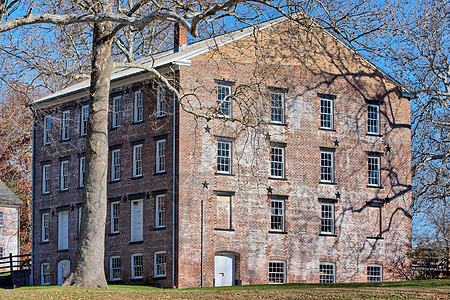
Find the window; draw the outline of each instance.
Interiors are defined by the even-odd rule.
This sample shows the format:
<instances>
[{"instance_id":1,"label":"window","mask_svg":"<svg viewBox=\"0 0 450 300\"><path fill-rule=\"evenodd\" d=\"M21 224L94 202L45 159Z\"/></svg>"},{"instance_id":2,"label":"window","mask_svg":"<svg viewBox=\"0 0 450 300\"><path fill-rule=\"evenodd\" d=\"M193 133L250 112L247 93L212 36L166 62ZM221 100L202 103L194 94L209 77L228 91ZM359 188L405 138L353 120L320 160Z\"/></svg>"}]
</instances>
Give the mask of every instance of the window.
<instances>
[{"instance_id":1,"label":"window","mask_svg":"<svg viewBox=\"0 0 450 300\"><path fill-rule=\"evenodd\" d=\"M230 118L232 117L232 106L231 99L232 101L231 92L231 86L218 85L218 109L220 114L225 117Z\"/></svg>"},{"instance_id":2,"label":"window","mask_svg":"<svg viewBox=\"0 0 450 300\"><path fill-rule=\"evenodd\" d=\"M334 182L334 152L332 151L326 151L322 150L321 153L321 182L325 182L332 183Z\"/></svg>"},{"instance_id":3,"label":"window","mask_svg":"<svg viewBox=\"0 0 450 300\"><path fill-rule=\"evenodd\" d=\"M165 160L166 144L166 140L164 139L160 140L159 139L156 143L156 173L160 173L165 172Z\"/></svg>"},{"instance_id":4,"label":"window","mask_svg":"<svg viewBox=\"0 0 450 300\"><path fill-rule=\"evenodd\" d=\"M232 202L231 194L234 195L234 192L225 192L213 191L216 195L216 229L232 229Z\"/></svg>"},{"instance_id":5,"label":"window","mask_svg":"<svg viewBox=\"0 0 450 300\"><path fill-rule=\"evenodd\" d=\"M271 230L274 231L284 231L285 216L284 211L284 200L279 200L271 199Z\"/></svg>"},{"instance_id":6,"label":"window","mask_svg":"<svg viewBox=\"0 0 450 300\"><path fill-rule=\"evenodd\" d=\"M321 233L324 234L328 234L333 235L334 233L334 204L330 203L322 203L321 206Z\"/></svg>"},{"instance_id":7,"label":"window","mask_svg":"<svg viewBox=\"0 0 450 300\"><path fill-rule=\"evenodd\" d=\"M283 261L269 261L269 283L272 284L281 284L285 283L286 275L286 269L285 262Z\"/></svg>"},{"instance_id":8,"label":"window","mask_svg":"<svg viewBox=\"0 0 450 300\"><path fill-rule=\"evenodd\" d=\"M335 283L335 265L334 263L324 262L322 263L320 263L320 283Z\"/></svg>"},{"instance_id":9,"label":"window","mask_svg":"<svg viewBox=\"0 0 450 300\"><path fill-rule=\"evenodd\" d=\"M218 141L217 156L217 173L226 174L231 174L231 142L222 141Z\"/></svg>"},{"instance_id":10,"label":"window","mask_svg":"<svg viewBox=\"0 0 450 300\"><path fill-rule=\"evenodd\" d=\"M132 279L142 279L143 277L143 255L141 254L134 254L131 256L132 272Z\"/></svg>"},{"instance_id":11,"label":"window","mask_svg":"<svg viewBox=\"0 0 450 300\"><path fill-rule=\"evenodd\" d=\"M120 202L118 201L114 202L111 202L111 233L118 233L119 231L119 224L120 206Z\"/></svg>"},{"instance_id":12,"label":"window","mask_svg":"<svg viewBox=\"0 0 450 300\"><path fill-rule=\"evenodd\" d=\"M382 214L382 207L380 203L369 203L368 212L368 219L367 223L365 227L368 232L368 238L376 239L381 238L382 238L382 220L381 222Z\"/></svg>"},{"instance_id":13,"label":"window","mask_svg":"<svg viewBox=\"0 0 450 300\"><path fill-rule=\"evenodd\" d=\"M282 93L271 93L271 121L274 123L284 123L285 114L284 113L284 94Z\"/></svg>"},{"instance_id":14,"label":"window","mask_svg":"<svg viewBox=\"0 0 450 300\"><path fill-rule=\"evenodd\" d=\"M156 220L155 224L157 228L164 228L166 225L166 220L165 201L165 194L161 194L156 196Z\"/></svg>"},{"instance_id":15,"label":"window","mask_svg":"<svg viewBox=\"0 0 450 300\"><path fill-rule=\"evenodd\" d=\"M113 102L112 119L112 127L115 128L120 127L121 125L122 108L121 107L121 96L119 96L113 98Z\"/></svg>"},{"instance_id":16,"label":"window","mask_svg":"<svg viewBox=\"0 0 450 300\"><path fill-rule=\"evenodd\" d=\"M41 226L42 232L41 240L42 242L46 242L49 241L49 213L43 213L42 216L42 222Z\"/></svg>"},{"instance_id":17,"label":"window","mask_svg":"<svg viewBox=\"0 0 450 300\"><path fill-rule=\"evenodd\" d=\"M278 178L284 178L285 176L285 148L283 147L271 147L271 177Z\"/></svg>"},{"instance_id":18,"label":"window","mask_svg":"<svg viewBox=\"0 0 450 300\"><path fill-rule=\"evenodd\" d=\"M69 212L67 211L63 211L58 213L58 250L61 250L68 249L68 218Z\"/></svg>"},{"instance_id":19,"label":"window","mask_svg":"<svg viewBox=\"0 0 450 300\"><path fill-rule=\"evenodd\" d=\"M44 145L49 145L50 143L51 124L51 118L50 116L46 116L45 118L44 116L44 126L43 139Z\"/></svg>"},{"instance_id":20,"label":"window","mask_svg":"<svg viewBox=\"0 0 450 300\"><path fill-rule=\"evenodd\" d=\"M367 281L370 282L381 282L382 280L382 266L380 265L373 264L367 266Z\"/></svg>"},{"instance_id":21,"label":"window","mask_svg":"<svg viewBox=\"0 0 450 300\"><path fill-rule=\"evenodd\" d=\"M79 164L79 187L84 187L85 181L85 157L83 156L84 157L80 157Z\"/></svg>"},{"instance_id":22,"label":"window","mask_svg":"<svg viewBox=\"0 0 450 300\"><path fill-rule=\"evenodd\" d=\"M320 119L321 123L320 124L320 128L329 129L333 129L333 100L329 99L321 98L320 101L320 114L321 112Z\"/></svg>"},{"instance_id":23,"label":"window","mask_svg":"<svg viewBox=\"0 0 450 300\"><path fill-rule=\"evenodd\" d=\"M68 160L63 160L65 161L61 161L60 188L61 192L62 191L68 190L68 183L69 175Z\"/></svg>"},{"instance_id":24,"label":"window","mask_svg":"<svg viewBox=\"0 0 450 300\"><path fill-rule=\"evenodd\" d=\"M111 181L116 181L120 180L120 149L116 149L118 150L113 150L111 153Z\"/></svg>"},{"instance_id":25,"label":"window","mask_svg":"<svg viewBox=\"0 0 450 300\"><path fill-rule=\"evenodd\" d=\"M114 256L110 257L110 280L113 281L117 280L121 280L121 260L120 256Z\"/></svg>"},{"instance_id":26,"label":"window","mask_svg":"<svg viewBox=\"0 0 450 300\"><path fill-rule=\"evenodd\" d=\"M79 206L78 209L78 232L80 232L81 224L82 210L82 206Z\"/></svg>"},{"instance_id":27,"label":"window","mask_svg":"<svg viewBox=\"0 0 450 300\"><path fill-rule=\"evenodd\" d=\"M46 164L48 165L43 165L42 174L42 193L45 194L49 193L50 191L50 164Z\"/></svg>"},{"instance_id":28,"label":"window","mask_svg":"<svg viewBox=\"0 0 450 300\"><path fill-rule=\"evenodd\" d=\"M50 285L50 264L48 263L42 263L41 266L41 285Z\"/></svg>"},{"instance_id":29,"label":"window","mask_svg":"<svg viewBox=\"0 0 450 300\"><path fill-rule=\"evenodd\" d=\"M368 133L373 134L379 134L380 132L380 122L379 109L379 105L374 105L370 104L369 106L368 104Z\"/></svg>"},{"instance_id":30,"label":"window","mask_svg":"<svg viewBox=\"0 0 450 300\"><path fill-rule=\"evenodd\" d=\"M133 177L138 177L142 176L142 144L137 145L133 146Z\"/></svg>"},{"instance_id":31,"label":"window","mask_svg":"<svg viewBox=\"0 0 450 300\"><path fill-rule=\"evenodd\" d=\"M4 256L4 249L5 251L4 246L0 246L0 258L3 258Z\"/></svg>"},{"instance_id":32,"label":"window","mask_svg":"<svg viewBox=\"0 0 450 300\"><path fill-rule=\"evenodd\" d=\"M160 252L155 252L154 257L154 273L155 277L165 277L166 275L166 252L164 251L158 251Z\"/></svg>"},{"instance_id":33,"label":"window","mask_svg":"<svg viewBox=\"0 0 450 300\"><path fill-rule=\"evenodd\" d=\"M371 186L380 186L380 157L378 156L369 156L368 159L368 184Z\"/></svg>"},{"instance_id":34,"label":"window","mask_svg":"<svg viewBox=\"0 0 450 300\"><path fill-rule=\"evenodd\" d=\"M157 85L157 117L161 117L166 116L166 86L163 84L165 83L161 83Z\"/></svg>"},{"instance_id":35,"label":"window","mask_svg":"<svg viewBox=\"0 0 450 300\"><path fill-rule=\"evenodd\" d=\"M80 134L81 136L85 136L87 133L87 124L88 120L89 106L87 105L83 105L81 109L81 113L80 128Z\"/></svg>"},{"instance_id":36,"label":"window","mask_svg":"<svg viewBox=\"0 0 450 300\"><path fill-rule=\"evenodd\" d=\"M132 201L131 204L131 240L132 242L141 241L143 240L143 202L142 200L138 200L136 201Z\"/></svg>"},{"instance_id":37,"label":"window","mask_svg":"<svg viewBox=\"0 0 450 300\"><path fill-rule=\"evenodd\" d=\"M69 139L69 135L70 115L70 111L67 110L62 112L62 132L61 139L64 141Z\"/></svg>"},{"instance_id":38,"label":"window","mask_svg":"<svg viewBox=\"0 0 450 300\"><path fill-rule=\"evenodd\" d=\"M0 209L0 227L4 227L5 225L5 218L4 211L1 211Z\"/></svg>"},{"instance_id":39,"label":"window","mask_svg":"<svg viewBox=\"0 0 450 300\"><path fill-rule=\"evenodd\" d=\"M143 120L143 96L142 91L139 90L135 92L134 111L134 123L142 122Z\"/></svg>"}]
</instances>

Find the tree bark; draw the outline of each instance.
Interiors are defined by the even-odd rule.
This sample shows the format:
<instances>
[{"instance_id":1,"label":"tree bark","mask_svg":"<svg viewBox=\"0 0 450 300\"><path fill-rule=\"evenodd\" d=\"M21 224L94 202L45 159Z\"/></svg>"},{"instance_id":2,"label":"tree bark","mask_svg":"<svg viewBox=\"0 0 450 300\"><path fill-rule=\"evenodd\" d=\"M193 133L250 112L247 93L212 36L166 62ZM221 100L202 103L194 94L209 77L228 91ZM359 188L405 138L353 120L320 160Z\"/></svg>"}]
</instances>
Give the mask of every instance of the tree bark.
<instances>
[{"instance_id":1,"label":"tree bark","mask_svg":"<svg viewBox=\"0 0 450 300\"><path fill-rule=\"evenodd\" d=\"M110 22L106 22L99 24L94 24L93 41L93 52L91 76L90 100L86 144L86 179L83 197L83 204L80 231L78 241L78 246L74 263L74 268L64 285L107 288L104 267L104 254L105 226L107 206L108 141L108 111L111 73L113 68L113 63L111 55L112 41L112 26Z\"/></svg>"}]
</instances>

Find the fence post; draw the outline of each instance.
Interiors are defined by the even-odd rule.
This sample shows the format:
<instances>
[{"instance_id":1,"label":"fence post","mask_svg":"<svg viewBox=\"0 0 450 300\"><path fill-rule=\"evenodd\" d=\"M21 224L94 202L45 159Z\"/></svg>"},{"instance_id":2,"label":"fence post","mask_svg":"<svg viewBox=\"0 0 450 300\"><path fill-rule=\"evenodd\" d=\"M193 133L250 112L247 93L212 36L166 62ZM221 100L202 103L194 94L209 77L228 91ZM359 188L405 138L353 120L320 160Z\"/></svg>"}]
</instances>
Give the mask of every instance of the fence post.
<instances>
[{"instance_id":1,"label":"fence post","mask_svg":"<svg viewBox=\"0 0 450 300\"><path fill-rule=\"evenodd\" d=\"M9 253L10 267L10 272L12 276L13 270L13 260L12 253Z\"/></svg>"}]
</instances>

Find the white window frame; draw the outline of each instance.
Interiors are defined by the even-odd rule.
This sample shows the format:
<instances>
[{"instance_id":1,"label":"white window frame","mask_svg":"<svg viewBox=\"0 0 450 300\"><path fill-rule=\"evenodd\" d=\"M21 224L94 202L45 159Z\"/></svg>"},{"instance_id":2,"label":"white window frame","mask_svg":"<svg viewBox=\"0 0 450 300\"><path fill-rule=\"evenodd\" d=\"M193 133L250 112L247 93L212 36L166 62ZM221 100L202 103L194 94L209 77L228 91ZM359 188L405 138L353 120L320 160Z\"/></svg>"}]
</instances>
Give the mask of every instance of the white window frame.
<instances>
[{"instance_id":1,"label":"white window frame","mask_svg":"<svg viewBox=\"0 0 450 300\"><path fill-rule=\"evenodd\" d=\"M68 249L69 243L69 212L67 211L60 211L58 215L58 250L64 250ZM65 225L61 222L61 217L63 214L67 214L67 226L66 228L62 227ZM67 236L63 236L64 230L66 230L67 234Z\"/></svg>"},{"instance_id":2,"label":"white window frame","mask_svg":"<svg viewBox=\"0 0 450 300\"><path fill-rule=\"evenodd\" d=\"M52 165L48 164L46 164L42 166L42 194L49 194L50 192L50 166Z\"/></svg>"},{"instance_id":3,"label":"white window frame","mask_svg":"<svg viewBox=\"0 0 450 300\"><path fill-rule=\"evenodd\" d=\"M336 267L335 263L329 262L320 262L319 269L319 283L335 283L336 278ZM322 270L322 266L325 269L327 270ZM322 273L325 271L327 271L327 273ZM333 272L328 272L330 270Z\"/></svg>"},{"instance_id":4,"label":"white window frame","mask_svg":"<svg viewBox=\"0 0 450 300\"><path fill-rule=\"evenodd\" d=\"M380 106L375 104L368 104L367 109L368 109L367 120L367 126L368 134L379 135L380 133ZM375 110L376 111L371 111L371 110Z\"/></svg>"},{"instance_id":5,"label":"white window frame","mask_svg":"<svg viewBox=\"0 0 450 300\"><path fill-rule=\"evenodd\" d=\"M335 233L335 207L334 203L326 203L322 202L321 205L321 231L320 229L321 234L330 235L334 235ZM327 228L328 228L329 226L330 230L323 230Z\"/></svg>"},{"instance_id":6,"label":"white window frame","mask_svg":"<svg viewBox=\"0 0 450 300\"><path fill-rule=\"evenodd\" d=\"M167 107L166 102L166 93L167 95L166 87L164 83L159 83L157 86L157 117L162 117L166 116L167 112L166 111Z\"/></svg>"},{"instance_id":7,"label":"white window frame","mask_svg":"<svg viewBox=\"0 0 450 300\"><path fill-rule=\"evenodd\" d=\"M382 282L383 280L383 269L382 265L376 264L370 264L368 265L367 266L367 281L370 282ZM379 268L379 275L374 275L373 272L370 271L370 268Z\"/></svg>"},{"instance_id":8,"label":"white window frame","mask_svg":"<svg viewBox=\"0 0 450 300\"><path fill-rule=\"evenodd\" d=\"M270 164L271 162L270 171L270 177L273 178L277 178L284 179L285 177L285 147L273 146L271 147L270 148ZM281 168L278 167L281 166ZM274 152L276 151L277 153Z\"/></svg>"},{"instance_id":9,"label":"white window frame","mask_svg":"<svg viewBox=\"0 0 450 300\"><path fill-rule=\"evenodd\" d=\"M61 140L64 141L69 140L70 136L70 111L68 110L66 110L62 112L61 135Z\"/></svg>"},{"instance_id":10,"label":"white window frame","mask_svg":"<svg viewBox=\"0 0 450 300\"><path fill-rule=\"evenodd\" d=\"M143 173L142 156L142 144L138 144L133 146L133 177L141 177Z\"/></svg>"},{"instance_id":11,"label":"white window frame","mask_svg":"<svg viewBox=\"0 0 450 300\"><path fill-rule=\"evenodd\" d=\"M117 128L121 126L122 110L122 96L117 96L112 98L113 105L112 112L112 128Z\"/></svg>"},{"instance_id":12,"label":"white window frame","mask_svg":"<svg viewBox=\"0 0 450 300\"><path fill-rule=\"evenodd\" d=\"M271 122L273 123L280 124L284 124L285 120L285 94L283 93L277 92L273 92L270 94L271 102Z\"/></svg>"},{"instance_id":13,"label":"white window frame","mask_svg":"<svg viewBox=\"0 0 450 300\"><path fill-rule=\"evenodd\" d=\"M0 227L5 227L5 212L2 210L0 210Z\"/></svg>"},{"instance_id":14,"label":"white window frame","mask_svg":"<svg viewBox=\"0 0 450 300\"><path fill-rule=\"evenodd\" d=\"M218 140L217 145L217 173L222 174L231 174L232 172L232 142L228 141Z\"/></svg>"},{"instance_id":15,"label":"white window frame","mask_svg":"<svg viewBox=\"0 0 450 300\"><path fill-rule=\"evenodd\" d=\"M275 260L271 260L270 262L269 260L268 275L268 280L269 284L285 284L286 282L286 263L285 261ZM282 271L279 270L280 266L278 265L282 265ZM276 266L272 265L274 264L278 264ZM276 268L278 270L273 270Z\"/></svg>"},{"instance_id":16,"label":"white window frame","mask_svg":"<svg viewBox=\"0 0 450 300\"><path fill-rule=\"evenodd\" d=\"M380 186L381 174L381 161L380 156L369 155L368 158L368 184L369 186L378 187ZM373 169L373 166L376 166L376 169ZM372 162L376 162L375 164Z\"/></svg>"},{"instance_id":17,"label":"white window frame","mask_svg":"<svg viewBox=\"0 0 450 300\"><path fill-rule=\"evenodd\" d=\"M232 103L231 90L231 86L227 85L218 85L217 90L217 98L218 104L217 108L219 112L220 116L222 116L226 118L231 118L232 116Z\"/></svg>"},{"instance_id":18,"label":"white window frame","mask_svg":"<svg viewBox=\"0 0 450 300\"><path fill-rule=\"evenodd\" d=\"M160 139L156 141L156 173L162 173L166 171L165 166L166 168L166 139Z\"/></svg>"},{"instance_id":19,"label":"white window frame","mask_svg":"<svg viewBox=\"0 0 450 300\"><path fill-rule=\"evenodd\" d=\"M165 228L166 226L166 194L158 194L160 195L156 195L155 220L155 227L158 228Z\"/></svg>"},{"instance_id":20,"label":"white window frame","mask_svg":"<svg viewBox=\"0 0 450 300\"><path fill-rule=\"evenodd\" d=\"M60 163L60 191L64 191L68 190L69 186L69 161L67 160L62 160Z\"/></svg>"},{"instance_id":21,"label":"white window frame","mask_svg":"<svg viewBox=\"0 0 450 300\"><path fill-rule=\"evenodd\" d=\"M271 228L270 231L284 232L285 230L285 200L277 199L270 199L270 213L271 219L270 224ZM279 224L278 228L274 228L273 225L275 224ZM281 203L281 207L279 206ZM282 220L277 220L280 219ZM281 229L280 227L281 224Z\"/></svg>"},{"instance_id":22,"label":"white window frame","mask_svg":"<svg viewBox=\"0 0 450 300\"><path fill-rule=\"evenodd\" d=\"M136 253L131 255L131 271L132 279L141 279L143 278L143 254L141 253ZM142 265L135 265L135 257L139 257L140 255L141 259ZM141 268L141 272L140 272L142 275L137 275L136 277L136 268Z\"/></svg>"},{"instance_id":23,"label":"white window frame","mask_svg":"<svg viewBox=\"0 0 450 300\"><path fill-rule=\"evenodd\" d=\"M41 263L41 285L50 285L50 274L51 276L50 268L50 264L48 263ZM44 268L45 270L44 265L45 266L48 268L46 271L49 273L45 273ZM47 277L48 281L45 280Z\"/></svg>"},{"instance_id":24,"label":"white window frame","mask_svg":"<svg viewBox=\"0 0 450 300\"><path fill-rule=\"evenodd\" d=\"M80 135L82 136L86 136L87 134L87 126L89 110L89 105L84 105L81 107L80 124Z\"/></svg>"},{"instance_id":25,"label":"white window frame","mask_svg":"<svg viewBox=\"0 0 450 300\"><path fill-rule=\"evenodd\" d=\"M321 168L321 175L320 182L330 183L334 183L334 151L321 150L320 164Z\"/></svg>"},{"instance_id":26,"label":"white window frame","mask_svg":"<svg viewBox=\"0 0 450 300\"><path fill-rule=\"evenodd\" d=\"M325 98L320 98L320 128L323 129L329 129L333 130L334 128L334 100Z\"/></svg>"},{"instance_id":27,"label":"white window frame","mask_svg":"<svg viewBox=\"0 0 450 300\"><path fill-rule=\"evenodd\" d=\"M166 277L167 273L167 255L166 251L158 251L154 253L154 276L155 278ZM164 261L160 261L159 258L159 256L161 256L164 255Z\"/></svg>"},{"instance_id":28,"label":"white window frame","mask_svg":"<svg viewBox=\"0 0 450 300\"><path fill-rule=\"evenodd\" d=\"M131 201L131 228L130 232L131 236L131 242L136 242L143 241L143 236L144 224L143 226L144 219L143 215L144 213L144 209L143 204L144 206L144 201L141 199L137 200L135 200ZM136 215L135 210L135 203L142 206L142 213L140 222L140 226L135 219ZM139 236L137 236L137 232L141 232Z\"/></svg>"},{"instance_id":29,"label":"white window frame","mask_svg":"<svg viewBox=\"0 0 450 300\"><path fill-rule=\"evenodd\" d=\"M85 157L83 156L81 156L79 160L79 186L80 188L84 187L85 173Z\"/></svg>"},{"instance_id":30,"label":"white window frame","mask_svg":"<svg viewBox=\"0 0 450 300\"><path fill-rule=\"evenodd\" d=\"M41 218L41 241L44 242L48 242L49 240L49 223L50 225L49 213L42 213Z\"/></svg>"},{"instance_id":31,"label":"white window frame","mask_svg":"<svg viewBox=\"0 0 450 300\"><path fill-rule=\"evenodd\" d=\"M109 262L110 260L110 281L116 281L121 280L121 257L119 256L111 256ZM115 277L114 275L114 271L117 271L118 269L119 277ZM118 265L113 262L113 260L118 260Z\"/></svg>"},{"instance_id":32,"label":"white window frame","mask_svg":"<svg viewBox=\"0 0 450 300\"><path fill-rule=\"evenodd\" d=\"M120 229L120 201L113 201L115 202L111 202L111 233L119 233Z\"/></svg>"},{"instance_id":33,"label":"white window frame","mask_svg":"<svg viewBox=\"0 0 450 300\"><path fill-rule=\"evenodd\" d=\"M43 141L44 145L49 145L50 143L51 124L51 117L49 116L45 116L44 119L44 124L43 137Z\"/></svg>"},{"instance_id":34,"label":"white window frame","mask_svg":"<svg viewBox=\"0 0 450 300\"><path fill-rule=\"evenodd\" d=\"M134 109L134 123L138 123L143 122L143 94L141 90L139 90L135 92Z\"/></svg>"},{"instance_id":35,"label":"white window frame","mask_svg":"<svg viewBox=\"0 0 450 300\"><path fill-rule=\"evenodd\" d=\"M111 151L111 181L119 181L120 179L120 149L116 149Z\"/></svg>"}]
</instances>

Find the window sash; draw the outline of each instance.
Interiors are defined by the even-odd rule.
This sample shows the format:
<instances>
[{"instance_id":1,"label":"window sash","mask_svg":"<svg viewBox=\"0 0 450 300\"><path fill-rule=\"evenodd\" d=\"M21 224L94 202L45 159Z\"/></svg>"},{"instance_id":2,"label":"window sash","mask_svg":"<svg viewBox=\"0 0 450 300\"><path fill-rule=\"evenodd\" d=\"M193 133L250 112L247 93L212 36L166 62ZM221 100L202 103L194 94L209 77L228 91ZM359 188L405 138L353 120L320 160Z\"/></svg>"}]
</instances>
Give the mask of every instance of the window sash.
<instances>
[{"instance_id":1,"label":"window sash","mask_svg":"<svg viewBox=\"0 0 450 300\"><path fill-rule=\"evenodd\" d=\"M269 284L284 284L286 279L286 265L284 261L269 261L269 270L268 274Z\"/></svg>"},{"instance_id":2,"label":"window sash","mask_svg":"<svg viewBox=\"0 0 450 300\"><path fill-rule=\"evenodd\" d=\"M120 178L120 150L115 150L111 152L111 181L118 181Z\"/></svg>"},{"instance_id":3,"label":"window sash","mask_svg":"<svg viewBox=\"0 0 450 300\"><path fill-rule=\"evenodd\" d=\"M143 201L141 200L131 201L131 240L132 242L137 241L142 241L143 239L143 214L144 210L143 205Z\"/></svg>"},{"instance_id":4,"label":"window sash","mask_svg":"<svg viewBox=\"0 0 450 300\"><path fill-rule=\"evenodd\" d=\"M231 174L231 146L232 148L231 142L218 141L217 148L217 173L230 174Z\"/></svg>"},{"instance_id":5,"label":"window sash","mask_svg":"<svg viewBox=\"0 0 450 300\"><path fill-rule=\"evenodd\" d=\"M380 265L368 265L367 268L367 281L370 282L381 282L382 280L382 266Z\"/></svg>"},{"instance_id":6,"label":"window sash","mask_svg":"<svg viewBox=\"0 0 450 300\"><path fill-rule=\"evenodd\" d=\"M218 88L218 109L221 115L225 117L230 118L232 117L231 88L232 87L228 86L219 85Z\"/></svg>"},{"instance_id":7,"label":"window sash","mask_svg":"<svg viewBox=\"0 0 450 300\"><path fill-rule=\"evenodd\" d=\"M284 123L285 116L284 111L284 106L285 108L284 101L284 94L282 93L271 93L271 121L274 123Z\"/></svg>"},{"instance_id":8,"label":"window sash","mask_svg":"<svg viewBox=\"0 0 450 300\"><path fill-rule=\"evenodd\" d=\"M41 285L50 285L50 267L49 263L45 263L41 264Z\"/></svg>"},{"instance_id":9,"label":"window sash","mask_svg":"<svg viewBox=\"0 0 450 300\"><path fill-rule=\"evenodd\" d=\"M370 156L368 158L368 184L371 186L379 186L380 184L380 157Z\"/></svg>"},{"instance_id":10,"label":"window sash","mask_svg":"<svg viewBox=\"0 0 450 300\"><path fill-rule=\"evenodd\" d=\"M138 90L140 91L136 91L135 95L134 108L134 121L135 123L142 122L143 120L143 96L142 91Z\"/></svg>"},{"instance_id":11,"label":"window sash","mask_svg":"<svg viewBox=\"0 0 450 300\"><path fill-rule=\"evenodd\" d=\"M321 204L321 233L326 234L334 234L334 205L332 204Z\"/></svg>"},{"instance_id":12,"label":"window sash","mask_svg":"<svg viewBox=\"0 0 450 300\"><path fill-rule=\"evenodd\" d=\"M320 283L335 283L335 264L333 263L320 263Z\"/></svg>"},{"instance_id":13,"label":"window sash","mask_svg":"<svg viewBox=\"0 0 450 300\"><path fill-rule=\"evenodd\" d=\"M120 256L112 256L114 257L110 257L110 280L112 281L121 279L121 260Z\"/></svg>"},{"instance_id":14,"label":"window sash","mask_svg":"<svg viewBox=\"0 0 450 300\"><path fill-rule=\"evenodd\" d=\"M116 201L118 202L112 202L111 205L111 233L118 233L119 231L119 225L120 207L120 202Z\"/></svg>"},{"instance_id":15,"label":"window sash","mask_svg":"<svg viewBox=\"0 0 450 300\"><path fill-rule=\"evenodd\" d=\"M157 117L161 117L166 116L166 87L163 82L157 85Z\"/></svg>"},{"instance_id":16,"label":"window sash","mask_svg":"<svg viewBox=\"0 0 450 300\"><path fill-rule=\"evenodd\" d=\"M271 177L282 178L284 178L285 174L284 175L285 169L285 160L284 155L285 155L284 151L284 147L271 147Z\"/></svg>"},{"instance_id":17,"label":"window sash","mask_svg":"<svg viewBox=\"0 0 450 300\"><path fill-rule=\"evenodd\" d=\"M132 262L132 278L135 279L139 279L143 278L143 255L141 254L136 254L132 255L131 264Z\"/></svg>"},{"instance_id":18,"label":"window sash","mask_svg":"<svg viewBox=\"0 0 450 300\"><path fill-rule=\"evenodd\" d=\"M324 98L320 99L321 106L320 107L320 113L321 113L320 118L321 124L320 122L320 127L322 128L329 129L333 129L333 100L329 99L322 99Z\"/></svg>"},{"instance_id":19,"label":"window sash","mask_svg":"<svg viewBox=\"0 0 450 300\"><path fill-rule=\"evenodd\" d=\"M160 251L162 252L156 252L154 255L154 273L155 277L162 277L166 276L166 252L164 251Z\"/></svg>"},{"instance_id":20,"label":"window sash","mask_svg":"<svg viewBox=\"0 0 450 300\"><path fill-rule=\"evenodd\" d=\"M44 126L43 139L44 145L46 145L50 144L50 140L51 124L51 118L48 116L44 118Z\"/></svg>"},{"instance_id":21,"label":"window sash","mask_svg":"<svg viewBox=\"0 0 450 300\"><path fill-rule=\"evenodd\" d=\"M45 242L49 241L49 213L43 213L42 216L42 224L41 222L42 229L42 233L41 238L42 242Z\"/></svg>"},{"instance_id":22,"label":"window sash","mask_svg":"<svg viewBox=\"0 0 450 300\"><path fill-rule=\"evenodd\" d=\"M164 139L162 140L158 140L156 144L156 172L159 173L165 172L165 160L166 144L166 140Z\"/></svg>"},{"instance_id":23,"label":"window sash","mask_svg":"<svg viewBox=\"0 0 450 300\"><path fill-rule=\"evenodd\" d=\"M133 177L137 177L142 176L142 145L137 145L133 147Z\"/></svg>"},{"instance_id":24,"label":"window sash","mask_svg":"<svg viewBox=\"0 0 450 300\"><path fill-rule=\"evenodd\" d=\"M332 152L321 151L321 181L324 182L334 182L334 153Z\"/></svg>"},{"instance_id":25,"label":"window sash","mask_svg":"<svg viewBox=\"0 0 450 300\"><path fill-rule=\"evenodd\" d=\"M157 195L156 198L156 227L158 228L162 228L166 227L166 219L165 200L165 195Z\"/></svg>"},{"instance_id":26,"label":"window sash","mask_svg":"<svg viewBox=\"0 0 450 300\"><path fill-rule=\"evenodd\" d=\"M80 157L79 167L79 187L84 187L85 181L85 157Z\"/></svg>"},{"instance_id":27,"label":"window sash","mask_svg":"<svg viewBox=\"0 0 450 300\"><path fill-rule=\"evenodd\" d=\"M80 132L81 136L85 136L87 133L87 123L88 119L89 107L88 105L83 105L81 109L81 121Z\"/></svg>"},{"instance_id":28,"label":"window sash","mask_svg":"<svg viewBox=\"0 0 450 300\"><path fill-rule=\"evenodd\" d=\"M113 98L113 108L112 123L112 127L115 128L120 127L121 125L121 117L122 113L121 100L121 96L120 96Z\"/></svg>"},{"instance_id":29,"label":"window sash","mask_svg":"<svg viewBox=\"0 0 450 300\"><path fill-rule=\"evenodd\" d=\"M4 211L0 211L0 227L4 227L5 225L5 218Z\"/></svg>"},{"instance_id":30,"label":"window sash","mask_svg":"<svg viewBox=\"0 0 450 300\"><path fill-rule=\"evenodd\" d=\"M380 128L379 124L380 120L379 113L379 106L377 105L368 105L368 133L377 134L379 134L380 130L378 129Z\"/></svg>"},{"instance_id":31,"label":"window sash","mask_svg":"<svg viewBox=\"0 0 450 300\"><path fill-rule=\"evenodd\" d=\"M282 200L271 200L271 230L274 231L284 231L285 220L284 201Z\"/></svg>"},{"instance_id":32,"label":"window sash","mask_svg":"<svg viewBox=\"0 0 450 300\"><path fill-rule=\"evenodd\" d=\"M69 139L69 125L70 115L70 111L65 111L63 112L62 113L62 134L61 138L63 141Z\"/></svg>"},{"instance_id":33,"label":"window sash","mask_svg":"<svg viewBox=\"0 0 450 300\"><path fill-rule=\"evenodd\" d=\"M61 175L60 186L60 190L63 191L68 189L68 171L69 173L68 166L68 161L61 161Z\"/></svg>"},{"instance_id":34,"label":"window sash","mask_svg":"<svg viewBox=\"0 0 450 300\"><path fill-rule=\"evenodd\" d=\"M50 187L50 165L44 165L43 168L43 174L42 189L42 193L45 194L49 193Z\"/></svg>"}]
</instances>

